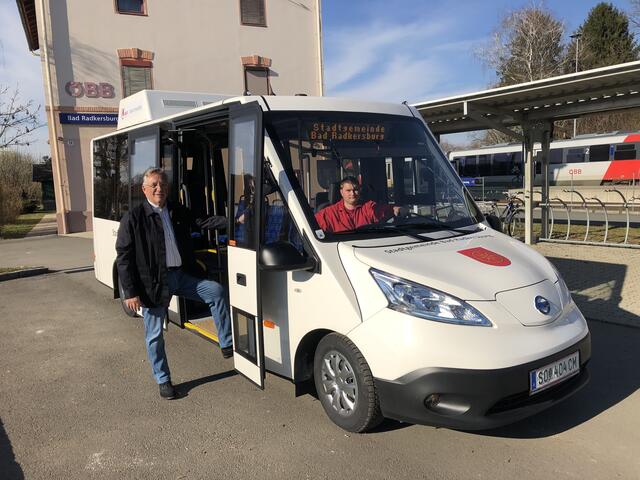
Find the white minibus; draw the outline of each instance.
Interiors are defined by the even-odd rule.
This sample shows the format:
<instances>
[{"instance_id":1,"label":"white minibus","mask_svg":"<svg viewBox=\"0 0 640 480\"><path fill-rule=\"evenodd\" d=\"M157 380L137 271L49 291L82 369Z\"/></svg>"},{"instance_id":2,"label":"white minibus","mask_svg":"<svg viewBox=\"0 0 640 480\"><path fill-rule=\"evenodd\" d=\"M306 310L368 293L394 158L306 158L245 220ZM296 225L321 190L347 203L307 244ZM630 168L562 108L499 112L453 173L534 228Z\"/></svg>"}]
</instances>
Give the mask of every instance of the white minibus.
<instances>
[{"instance_id":1,"label":"white minibus","mask_svg":"<svg viewBox=\"0 0 640 480\"><path fill-rule=\"evenodd\" d=\"M315 392L330 420L347 431L362 432L374 428L383 418L469 430L498 427L537 413L574 393L588 381L587 363L591 356L590 331L558 271L539 253L489 226L417 111L408 105L329 98L258 96L239 97L143 91L122 101L117 131L93 140L93 219L96 278L119 294L114 245L121 216L144 199L141 190L142 172L154 165L165 169L172 185L170 200L183 203L196 217L215 214L228 217L227 231L193 231L192 238L203 275L219 281L228 289L236 370L263 389L267 372L292 380L297 394ZM174 297L168 311L168 322L216 342L215 328L205 306ZM357 202L343 200L345 179Z\"/></svg>"}]
</instances>

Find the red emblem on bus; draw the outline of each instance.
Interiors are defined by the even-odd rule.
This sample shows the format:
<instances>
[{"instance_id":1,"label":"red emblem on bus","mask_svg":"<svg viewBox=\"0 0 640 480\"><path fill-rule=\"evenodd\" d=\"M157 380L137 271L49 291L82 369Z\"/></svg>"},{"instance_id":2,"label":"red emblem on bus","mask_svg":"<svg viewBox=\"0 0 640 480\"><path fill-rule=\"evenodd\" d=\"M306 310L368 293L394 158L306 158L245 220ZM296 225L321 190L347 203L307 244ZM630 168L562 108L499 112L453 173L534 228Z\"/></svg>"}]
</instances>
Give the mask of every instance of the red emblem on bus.
<instances>
[{"instance_id":1,"label":"red emblem on bus","mask_svg":"<svg viewBox=\"0 0 640 480\"><path fill-rule=\"evenodd\" d=\"M482 263L494 266L498 266L502 267L510 265L511 261L507 258L501 255L486 249L482 247L473 248L457 251L460 253Z\"/></svg>"}]
</instances>

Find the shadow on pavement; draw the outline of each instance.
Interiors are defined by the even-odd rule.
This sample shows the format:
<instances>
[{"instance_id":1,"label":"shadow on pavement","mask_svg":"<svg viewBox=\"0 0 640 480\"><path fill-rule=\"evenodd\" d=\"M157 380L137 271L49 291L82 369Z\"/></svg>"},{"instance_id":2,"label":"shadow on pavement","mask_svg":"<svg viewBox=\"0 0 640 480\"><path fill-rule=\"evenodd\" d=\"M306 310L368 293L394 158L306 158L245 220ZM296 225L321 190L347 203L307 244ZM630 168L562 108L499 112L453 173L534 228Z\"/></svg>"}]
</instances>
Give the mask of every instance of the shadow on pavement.
<instances>
[{"instance_id":1,"label":"shadow on pavement","mask_svg":"<svg viewBox=\"0 0 640 480\"><path fill-rule=\"evenodd\" d=\"M636 314L619 307L622 301L622 290L627 274L628 266L624 264L609 263L586 260L580 260L567 258L547 257L561 273L572 293L573 298L585 317L625 325L635 325L640 326L640 317Z\"/></svg>"},{"instance_id":2,"label":"shadow on pavement","mask_svg":"<svg viewBox=\"0 0 640 480\"><path fill-rule=\"evenodd\" d=\"M373 434L394 431L413 426L414 424L410 423L406 423L390 419L385 418L382 423L367 433Z\"/></svg>"},{"instance_id":3,"label":"shadow on pavement","mask_svg":"<svg viewBox=\"0 0 640 480\"><path fill-rule=\"evenodd\" d=\"M227 371L192 380L178 384L174 385L176 391L180 398L188 396L188 393L193 389L201 385L212 382L222 380L226 378L232 377L239 374L234 370Z\"/></svg>"},{"instance_id":4,"label":"shadow on pavement","mask_svg":"<svg viewBox=\"0 0 640 480\"><path fill-rule=\"evenodd\" d=\"M0 418L0 477L3 478L15 480L21 480L25 478L22 470L20 466L16 461L12 446L4 427L2 420Z\"/></svg>"},{"instance_id":5,"label":"shadow on pavement","mask_svg":"<svg viewBox=\"0 0 640 480\"><path fill-rule=\"evenodd\" d=\"M592 339L592 357L588 366L591 376L590 382L584 388L568 399L534 416L512 425L493 430L475 433L488 436L516 438L537 438L550 436L568 430L593 418L624 400L640 388L640 377L636 368L640 363L640 351L637 347L640 342L640 329L597 322L589 322Z\"/></svg>"}]
</instances>

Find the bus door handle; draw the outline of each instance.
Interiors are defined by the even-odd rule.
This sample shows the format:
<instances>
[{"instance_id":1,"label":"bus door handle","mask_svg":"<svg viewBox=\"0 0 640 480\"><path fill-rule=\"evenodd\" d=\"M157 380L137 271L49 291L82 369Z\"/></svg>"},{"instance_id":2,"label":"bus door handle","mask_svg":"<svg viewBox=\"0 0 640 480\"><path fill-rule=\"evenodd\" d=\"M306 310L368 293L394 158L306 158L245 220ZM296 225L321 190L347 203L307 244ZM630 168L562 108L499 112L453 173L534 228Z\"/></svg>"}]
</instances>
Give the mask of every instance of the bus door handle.
<instances>
[{"instance_id":1,"label":"bus door handle","mask_svg":"<svg viewBox=\"0 0 640 480\"><path fill-rule=\"evenodd\" d=\"M246 286L246 276L245 274L237 273L236 276L236 283L242 286Z\"/></svg>"}]
</instances>

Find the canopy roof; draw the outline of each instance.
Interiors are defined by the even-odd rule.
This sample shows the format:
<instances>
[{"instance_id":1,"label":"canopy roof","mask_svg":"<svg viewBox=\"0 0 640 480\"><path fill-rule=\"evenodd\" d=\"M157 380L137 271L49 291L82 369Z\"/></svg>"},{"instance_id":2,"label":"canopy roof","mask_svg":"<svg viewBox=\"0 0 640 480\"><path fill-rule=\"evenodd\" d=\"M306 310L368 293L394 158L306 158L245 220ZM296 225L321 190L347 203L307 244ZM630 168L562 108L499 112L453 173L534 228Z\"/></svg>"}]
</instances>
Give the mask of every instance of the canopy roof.
<instances>
[{"instance_id":1,"label":"canopy roof","mask_svg":"<svg viewBox=\"0 0 640 480\"><path fill-rule=\"evenodd\" d=\"M520 84L414 104L425 120L434 134L445 134L495 128L501 129L526 123L574 118L589 114L631 108L640 106L640 61L637 61Z\"/></svg>"},{"instance_id":2,"label":"canopy roof","mask_svg":"<svg viewBox=\"0 0 640 480\"><path fill-rule=\"evenodd\" d=\"M30 51L34 51L39 49L39 45L37 23L34 0L16 0L19 13L21 18L27 41Z\"/></svg>"}]
</instances>

